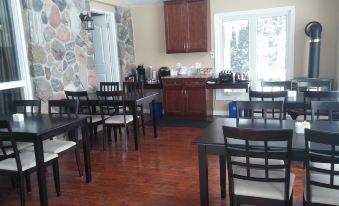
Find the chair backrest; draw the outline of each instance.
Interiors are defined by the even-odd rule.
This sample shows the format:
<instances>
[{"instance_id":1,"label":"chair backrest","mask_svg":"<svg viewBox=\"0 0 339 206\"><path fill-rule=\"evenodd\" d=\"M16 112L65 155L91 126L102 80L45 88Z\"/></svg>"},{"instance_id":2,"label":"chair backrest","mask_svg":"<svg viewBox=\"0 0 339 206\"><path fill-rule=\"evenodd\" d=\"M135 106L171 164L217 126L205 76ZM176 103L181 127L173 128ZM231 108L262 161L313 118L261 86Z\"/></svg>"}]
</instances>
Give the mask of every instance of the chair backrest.
<instances>
[{"instance_id":1,"label":"chair backrest","mask_svg":"<svg viewBox=\"0 0 339 206\"><path fill-rule=\"evenodd\" d=\"M339 120L339 102L337 101L312 101L311 104L311 111L312 109L311 118L312 120L319 119L322 117L326 116L328 120Z\"/></svg>"},{"instance_id":2,"label":"chair backrest","mask_svg":"<svg viewBox=\"0 0 339 206\"><path fill-rule=\"evenodd\" d=\"M126 93L143 93L143 83L141 82L123 82L123 91Z\"/></svg>"},{"instance_id":3,"label":"chair backrest","mask_svg":"<svg viewBox=\"0 0 339 206\"><path fill-rule=\"evenodd\" d=\"M306 186L307 202L311 202L312 192L311 187L314 186L339 190L339 184L338 180L339 171L336 164L339 164L338 150L339 146L339 133L331 133L322 131L318 131L307 129L305 129L306 166ZM324 177L319 179L315 175ZM320 149L321 146L324 149Z\"/></svg>"},{"instance_id":4,"label":"chair backrest","mask_svg":"<svg viewBox=\"0 0 339 206\"><path fill-rule=\"evenodd\" d=\"M247 117L253 119L257 118L270 119L278 119L282 120L284 117L283 101L238 101L236 102L237 114L237 119L241 118L245 118ZM261 115L259 116L255 116L254 113L261 113ZM267 116L268 112L272 116Z\"/></svg>"},{"instance_id":5,"label":"chair backrest","mask_svg":"<svg viewBox=\"0 0 339 206\"><path fill-rule=\"evenodd\" d=\"M78 116L79 100L48 100L48 113L51 115L65 115L65 114L69 116L72 114L75 114L75 116Z\"/></svg>"},{"instance_id":6,"label":"chair backrest","mask_svg":"<svg viewBox=\"0 0 339 206\"><path fill-rule=\"evenodd\" d=\"M284 194L285 200L289 200L290 168L290 154L292 143L293 130L261 130L232 127L223 126L223 131L225 143L229 183L229 188L230 194L234 194L234 179L247 180L251 181L266 182L284 183ZM277 162L284 162L282 164ZM277 161L271 161L273 160L279 160Z\"/></svg>"},{"instance_id":7,"label":"chair backrest","mask_svg":"<svg viewBox=\"0 0 339 206\"><path fill-rule=\"evenodd\" d=\"M119 111L119 106L123 106L124 105L123 96L124 95L123 91L97 91L96 94L99 101L100 109L100 114L103 115L113 115L118 113Z\"/></svg>"},{"instance_id":8,"label":"chair backrest","mask_svg":"<svg viewBox=\"0 0 339 206\"><path fill-rule=\"evenodd\" d=\"M18 113L29 114L27 113L36 114L41 114L41 100L14 100L13 103L13 113Z\"/></svg>"},{"instance_id":9,"label":"chair backrest","mask_svg":"<svg viewBox=\"0 0 339 206\"><path fill-rule=\"evenodd\" d=\"M292 89L292 85L291 81L262 81L261 84L262 90L265 91L265 87L266 88L270 89L267 91L279 91L290 90Z\"/></svg>"},{"instance_id":10,"label":"chair backrest","mask_svg":"<svg viewBox=\"0 0 339 206\"><path fill-rule=\"evenodd\" d=\"M254 100L262 100L262 101L267 100L276 101L274 100L283 101L287 101L288 96L288 92L286 91L249 91L249 97L251 101Z\"/></svg>"},{"instance_id":11,"label":"chair backrest","mask_svg":"<svg viewBox=\"0 0 339 206\"><path fill-rule=\"evenodd\" d=\"M339 101L339 91L305 91L304 93L303 91L304 98L303 102L304 114L304 120L307 120L307 115L309 110L311 110L311 102L314 101Z\"/></svg>"},{"instance_id":12,"label":"chair backrest","mask_svg":"<svg viewBox=\"0 0 339 206\"><path fill-rule=\"evenodd\" d=\"M311 91L331 91L332 89L332 80L330 79L309 78L308 78L304 78L306 79L298 79L293 81L292 83L292 87L296 87L296 89L298 92Z\"/></svg>"},{"instance_id":13,"label":"chair backrest","mask_svg":"<svg viewBox=\"0 0 339 206\"><path fill-rule=\"evenodd\" d=\"M119 84L121 83L117 82L100 82L100 91L119 91Z\"/></svg>"},{"instance_id":14,"label":"chair backrest","mask_svg":"<svg viewBox=\"0 0 339 206\"><path fill-rule=\"evenodd\" d=\"M0 120L0 130L4 130L0 133L0 150L1 148L0 160L6 159L7 158L11 158L14 156L17 166L18 172L22 172L22 167L20 159L19 153L15 139L12 135L12 129L10 123L6 120ZM6 149L13 149L13 153L9 155L6 153ZM11 144L8 144L4 145L3 142L8 142Z\"/></svg>"},{"instance_id":15,"label":"chair backrest","mask_svg":"<svg viewBox=\"0 0 339 206\"><path fill-rule=\"evenodd\" d=\"M79 100L79 104L78 113L81 114L92 114L91 107L89 103L88 91L65 91L65 95L68 100Z\"/></svg>"}]
</instances>

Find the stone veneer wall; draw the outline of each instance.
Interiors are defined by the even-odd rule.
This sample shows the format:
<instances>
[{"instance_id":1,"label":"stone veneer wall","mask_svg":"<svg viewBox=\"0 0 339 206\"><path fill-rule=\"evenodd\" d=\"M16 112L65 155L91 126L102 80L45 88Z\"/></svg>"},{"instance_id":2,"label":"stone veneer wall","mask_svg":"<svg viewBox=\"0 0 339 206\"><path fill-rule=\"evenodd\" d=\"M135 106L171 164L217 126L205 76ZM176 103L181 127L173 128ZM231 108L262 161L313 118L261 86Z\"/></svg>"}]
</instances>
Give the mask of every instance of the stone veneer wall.
<instances>
[{"instance_id":1,"label":"stone veneer wall","mask_svg":"<svg viewBox=\"0 0 339 206\"><path fill-rule=\"evenodd\" d=\"M119 60L120 68L121 80L124 80L124 76L125 77L132 72L132 70L136 68L135 63L135 55L134 48L133 33L131 13L131 10L128 8L116 6L115 9L115 14L117 33L118 56Z\"/></svg>"},{"instance_id":2,"label":"stone veneer wall","mask_svg":"<svg viewBox=\"0 0 339 206\"><path fill-rule=\"evenodd\" d=\"M96 84L96 74L93 56L94 49L91 32L82 29L79 15L81 12L90 10L88 0L21 0L26 40L28 45L28 55L34 92L35 97L40 99L45 103L50 99L59 99L64 98L64 90L90 90L95 88ZM43 111L46 111L46 105L43 105Z\"/></svg>"}]
</instances>

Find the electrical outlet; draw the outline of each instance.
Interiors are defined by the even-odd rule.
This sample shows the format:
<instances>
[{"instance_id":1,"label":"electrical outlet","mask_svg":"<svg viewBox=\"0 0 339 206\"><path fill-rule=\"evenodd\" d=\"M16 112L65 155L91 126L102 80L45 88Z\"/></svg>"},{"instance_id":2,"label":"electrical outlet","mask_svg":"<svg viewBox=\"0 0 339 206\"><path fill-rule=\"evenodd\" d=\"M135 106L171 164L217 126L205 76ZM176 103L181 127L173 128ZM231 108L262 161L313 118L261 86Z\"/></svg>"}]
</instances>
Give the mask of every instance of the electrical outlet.
<instances>
[{"instance_id":1,"label":"electrical outlet","mask_svg":"<svg viewBox=\"0 0 339 206\"><path fill-rule=\"evenodd\" d=\"M214 52L210 52L210 58L213 59L215 58L215 56Z\"/></svg>"}]
</instances>

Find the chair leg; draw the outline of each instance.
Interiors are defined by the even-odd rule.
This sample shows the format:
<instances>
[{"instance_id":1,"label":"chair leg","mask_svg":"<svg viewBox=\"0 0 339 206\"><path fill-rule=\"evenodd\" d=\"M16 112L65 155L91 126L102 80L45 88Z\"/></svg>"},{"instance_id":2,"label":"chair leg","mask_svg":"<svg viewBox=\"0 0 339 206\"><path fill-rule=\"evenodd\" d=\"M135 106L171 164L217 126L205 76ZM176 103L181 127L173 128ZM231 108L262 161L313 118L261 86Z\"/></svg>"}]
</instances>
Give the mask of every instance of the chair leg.
<instances>
[{"instance_id":1,"label":"chair leg","mask_svg":"<svg viewBox=\"0 0 339 206\"><path fill-rule=\"evenodd\" d=\"M106 138L106 134L107 136L106 132L107 134L106 128L107 127L103 126L103 136L102 134L103 141L102 139L103 143L103 150L105 150L105 146L106 142L105 144Z\"/></svg>"},{"instance_id":2,"label":"chair leg","mask_svg":"<svg viewBox=\"0 0 339 206\"><path fill-rule=\"evenodd\" d=\"M114 133L114 138L116 144L117 142L117 128L115 126L113 129ZM120 129L120 128L119 127L119 129Z\"/></svg>"},{"instance_id":3,"label":"chair leg","mask_svg":"<svg viewBox=\"0 0 339 206\"><path fill-rule=\"evenodd\" d=\"M94 126L94 136L97 136L97 130L98 132L97 127L97 126Z\"/></svg>"},{"instance_id":4,"label":"chair leg","mask_svg":"<svg viewBox=\"0 0 339 206\"><path fill-rule=\"evenodd\" d=\"M19 185L19 189L20 199L21 206L25 206L25 194L24 179L24 174L23 176L22 171L18 176Z\"/></svg>"},{"instance_id":5,"label":"chair leg","mask_svg":"<svg viewBox=\"0 0 339 206\"><path fill-rule=\"evenodd\" d=\"M121 127L118 128L119 130L120 139L122 136L122 132Z\"/></svg>"},{"instance_id":6,"label":"chair leg","mask_svg":"<svg viewBox=\"0 0 339 206\"><path fill-rule=\"evenodd\" d=\"M26 175L25 173L26 187L27 192L31 192L31 184L30 175L28 172Z\"/></svg>"},{"instance_id":7,"label":"chair leg","mask_svg":"<svg viewBox=\"0 0 339 206\"><path fill-rule=\"evenodd\" d=\"M17 177L11 177L11 182L13 189L14 189L18 188L18 184Z\"/></svg>"},{"instance_id":8,"label":"chair leg","mask_svg":"<svg viewBox=\"0 0 339 206\"><path fill-rule=\"evenodd\" d=\"M80 155L79 150L77 147L75 150L75 154L77 166L80 178L81 176L82 178L83 174L82 165Z\"/></svg>"},{"instance_id":9,"label":"chair leg","mask_svg":"<svg viewBox=\"0 0 339 206\"><path fill-rule=\"evenodd\" d=\"M90 147L92 147L94 143L94 131L93 133L94 127L92 126L89 127L90 142Z\"/></svg>"},{"instance_id":10,"label":"chair leg","mask_svg":"<svg viewBox=\"0 0 339 206\"><path fill-rule=\"evenodd\" d=\"M143 131L143 136L145 136L145 127L144 120L143 107L141 107L141 123Z\"/></svg>"},{"instance_id":11,"label":"chair leg","mask_svg":"<svg viewBox=\"0 0 339 206\"><path fill-rule=\"evenodd\" d=\"M54 164L53 165L53 172L54 180L55 188L57 195L57 196L61 196L60 182L59 167L58 160L56 159Z\"/></svg>"},{"instance_id":12,"label":"chair leg","mask_svg":"<svg viewBox=\"0 0 339 206\"><path fill-rule=\"evenodd\" d=\"M111 128L109 127L107 127L107 132L108 142L111 142L112 141L111 132Z\"/></svg>"}]
</instances>

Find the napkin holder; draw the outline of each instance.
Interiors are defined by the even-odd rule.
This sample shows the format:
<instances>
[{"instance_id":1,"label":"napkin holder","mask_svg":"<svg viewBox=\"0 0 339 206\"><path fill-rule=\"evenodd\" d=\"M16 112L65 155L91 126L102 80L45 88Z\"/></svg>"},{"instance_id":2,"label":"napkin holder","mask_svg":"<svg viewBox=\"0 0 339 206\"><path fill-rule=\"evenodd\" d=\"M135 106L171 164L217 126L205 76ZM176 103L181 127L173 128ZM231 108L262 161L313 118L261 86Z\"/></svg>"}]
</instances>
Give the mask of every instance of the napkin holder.
<instances>
[{"instance_id":1,"label":"napkin holder","mask_svg":"<svg viewBox=\"0 0 339 206\"><path fill-rule=\"evenodd\" d=\"M303 121L305 122L296 122L295 125L295 132L298 134L304 134L304 130L306 129L310 129L311 128L311 124L309 122Z\"/></svg>"},{"instance_id":2,"label":"napkin holder","mask_svg":"<svg viewBox=\"0 0 339 206\"><path fill-rule=\"evenodd\" d=\"M23 122L24 120L24 115L22 114L13 114L12 117L13 117L13 121L16 122Z\"/></svg>"}]
</instances>

